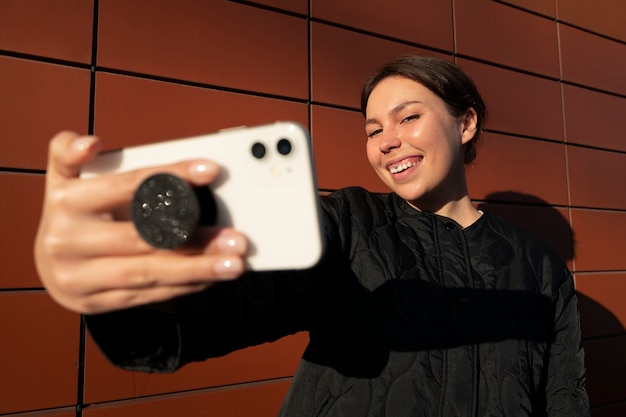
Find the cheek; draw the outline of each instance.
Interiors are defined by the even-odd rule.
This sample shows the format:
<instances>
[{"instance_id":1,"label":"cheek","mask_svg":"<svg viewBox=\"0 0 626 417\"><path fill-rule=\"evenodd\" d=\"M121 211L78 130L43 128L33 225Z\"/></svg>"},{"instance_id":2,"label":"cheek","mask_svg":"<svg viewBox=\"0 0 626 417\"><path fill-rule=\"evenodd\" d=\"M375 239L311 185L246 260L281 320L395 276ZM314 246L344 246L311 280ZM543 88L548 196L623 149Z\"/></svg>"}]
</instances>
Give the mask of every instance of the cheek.
<instances>
[{"instance_id":1,"label":"cheek","mask_svg":"<svg viewBox=\"0 0 626 417\"><path fill-rule=\"evenodd\" d=\"M371 140L367 142L366 147L366 155L369 162L375 169L377 165L377 163L380 159L378 148L375 144L374 141Z\"/></svg>"}]
</instances>

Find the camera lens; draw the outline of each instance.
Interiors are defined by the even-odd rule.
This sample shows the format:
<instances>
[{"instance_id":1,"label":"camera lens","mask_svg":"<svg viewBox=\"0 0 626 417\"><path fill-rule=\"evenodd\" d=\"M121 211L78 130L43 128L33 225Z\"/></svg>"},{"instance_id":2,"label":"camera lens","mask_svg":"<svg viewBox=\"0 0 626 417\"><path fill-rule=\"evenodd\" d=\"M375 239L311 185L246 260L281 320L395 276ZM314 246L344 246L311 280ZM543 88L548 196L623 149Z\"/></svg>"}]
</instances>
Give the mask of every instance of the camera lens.
<instances>
[{"instance_id":1,"label":"camera lens","mask_svg":"<svg viewBox=\"0 0 626 417\"><path fill-rule=\"evenodd\" d=\"M292 146L289 140L284 138L278 141L277 148L278 152L283 155L287 155L291 152L292 148Z\"/></svg>"},{"instance_id":2,"label":"camera lens","mask_svg":"<svg viewBox=\"0 0 626 417\"><path fill-rule=\"evenodd\" d=\"M264 157L266 153L266 149L264 145L259 142L255 142L257 143L254 143L251 149L252 154L255 158L260 159Z\"/></svg>"}]
</instances>

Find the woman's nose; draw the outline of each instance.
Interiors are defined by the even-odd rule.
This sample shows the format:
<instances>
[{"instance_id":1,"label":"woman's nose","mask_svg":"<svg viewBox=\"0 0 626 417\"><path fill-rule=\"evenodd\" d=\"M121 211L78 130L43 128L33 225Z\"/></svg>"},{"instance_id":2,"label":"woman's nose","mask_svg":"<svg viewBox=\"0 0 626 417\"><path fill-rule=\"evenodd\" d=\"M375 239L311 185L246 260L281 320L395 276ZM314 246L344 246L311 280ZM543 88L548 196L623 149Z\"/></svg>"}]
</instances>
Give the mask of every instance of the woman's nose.
<instances>
[{"instance_id":1,"label":"woman's nose","mask_svg":"<svg viewBox=\"0 0 626 417\"><path fill-rule=\"evenodd\" d=\"M394 148L400 147L401 143L399 136L395 130L388 130L385 132L383 132L379 146L381 152L386 153L390 152Z\"/></svg>"}]
</instances>

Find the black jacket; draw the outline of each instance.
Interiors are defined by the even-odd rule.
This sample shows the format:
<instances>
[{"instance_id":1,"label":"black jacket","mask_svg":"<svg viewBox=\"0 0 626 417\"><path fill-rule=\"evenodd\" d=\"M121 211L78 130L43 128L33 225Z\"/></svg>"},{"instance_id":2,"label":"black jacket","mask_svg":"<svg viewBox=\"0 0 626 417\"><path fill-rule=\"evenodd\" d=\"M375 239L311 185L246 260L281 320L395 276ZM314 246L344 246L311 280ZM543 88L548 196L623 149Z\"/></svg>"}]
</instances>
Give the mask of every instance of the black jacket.
<instances>
[{"instance_id":1,"label":"black jacket","mask_svg":"<svg viewBox=\"0 0 626 417\"><path fill-rule=\"evenodd\" d=\"M239 280L220 284L204 292L179 299L175 315L142 308L86 318L93 337L112 362L128 369L151 371L172 371L191 361L198 361L306 329L311 338L281 411L281 416L589 416L589 403L584 387L585 372L576 297L572 277L559 256L534 236L488 212L466 230L448 218L416 211L395 194L375 195L358 188L348 188L323 198L324 228L328 244L326 254L318 266L306 271L246 275Z\"/></svg>"}]
</instances>

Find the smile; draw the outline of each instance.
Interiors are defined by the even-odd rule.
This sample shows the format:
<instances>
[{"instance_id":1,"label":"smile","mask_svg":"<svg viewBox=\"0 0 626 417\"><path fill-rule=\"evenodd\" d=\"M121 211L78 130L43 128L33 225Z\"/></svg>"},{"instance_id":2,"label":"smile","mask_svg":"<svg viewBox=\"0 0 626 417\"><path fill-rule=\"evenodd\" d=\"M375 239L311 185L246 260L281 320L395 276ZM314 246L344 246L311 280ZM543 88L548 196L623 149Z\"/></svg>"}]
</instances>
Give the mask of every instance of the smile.
<instances>
[{"instance_id":1,"label":"smile","mask_svg":"<svg viewBox=\"0 0 626 417\"><path fill-rule=\"evenodd\" d=\"M394 164L388 165L388 169L391 174L396 174L404 171L418 164L419 160L420 159L414 158L410 158L412 159L407 159Z\"/></svg>"}]
</instances>

